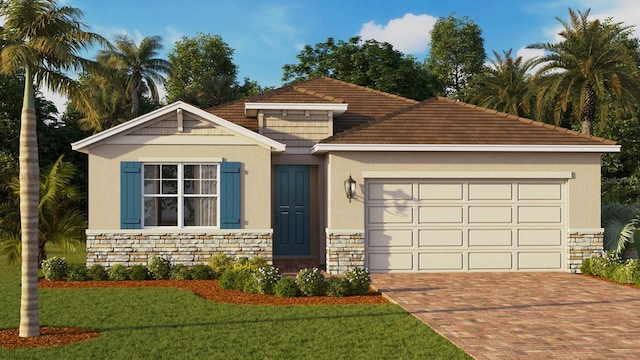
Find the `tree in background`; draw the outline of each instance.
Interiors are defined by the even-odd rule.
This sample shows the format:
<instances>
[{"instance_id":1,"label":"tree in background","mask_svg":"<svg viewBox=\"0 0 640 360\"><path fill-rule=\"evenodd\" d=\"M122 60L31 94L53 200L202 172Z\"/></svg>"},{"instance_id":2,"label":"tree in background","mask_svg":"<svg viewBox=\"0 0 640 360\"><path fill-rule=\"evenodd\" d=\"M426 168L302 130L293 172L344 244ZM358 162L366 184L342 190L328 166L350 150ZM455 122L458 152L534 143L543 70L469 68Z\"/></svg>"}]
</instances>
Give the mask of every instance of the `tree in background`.
<instances>
[{"instance_id":1,"label":"tree in background","mask_svg":"<svg viewBox=\"0 0 640 360\"><path fill-rule=\"evenodd\" d=\"M196 37L190 38L184 37L175 43L174 47L169 54L169 59L172 69L167 81L167 102L182 100L202 108L209 108L233 100L258 93L263 90L257 82L244 78L244 84L240 85L237 80L238 67L233 63L233 56L234 50L224 41L220 35L214 35L198 33Z\"/></svg>"},{"instance_id":2,"label":"tree in background","mask_svg":"<svg viewBox=\"0 0 640 360\"><path fill-rule=\"evenodd\" d=\"M449 97L455 98L464 88L473 75L481 72L486 58L481 28L468 17L457 18L451 15L445 18L439 18L431 31L431 38L429 55L425 62L428 70L437 77L443 86L441 92Z\"/></svg>"},{"instance_id":3,"label":"tree in background","mask_svg":"<svg viewBox=\"0 0 640 360\"><path fill-rule=\"evenodd\" d=\"M484 67L483 71L475 76L463 92L466 101L484 107L519 116L533 117L532 111L534 103L534 97L530 96L532 75L529 74L532 69L533 60L523 60L521 56L513 58L511 49L503 51L504 57L493 50L495 60L490 60L490 65Z\"/></svg>"},{"instance_id":4,"label":"tree in background","mask_svg":"<svg viewBox=\"0 0 640 360\"><path fill-rule=\"evenodd\" d=\"M66 6L58 7L55 1L39 0L22 1L18 0L7 0L0 3L0 14L5 20L0 33L2 37L2 46L0 50L0 73L13 74L24 70L25 78L23 105L21 121L19 157L20 210L22 265L21 311L19 333L19 337L31 337L40 335L37 280L39 225L39 184L38 149L36 128L37 120L35 110L35 89L41 84L77 100L78 107L84 105L90 108L75 81L64 72L81 71L85 68L91 66L91 62L78 56L78 53L97 43L105 43L104 39L97 34L86 31L86 26L79 20L83 14L79 9Z\"/></svg>"},{"instance_id":5,"label":"tree in background","mask_svg":"<svg viewBox=\"0 0 640 360\"><path fill-rule=\"evenodd\" d=\"M47 244L55 245L62 249L74 252L81 247L85 240L85 230L87 226L86 214L77 206L84 195L72 184L76 169L72 164L64 161L62 155L55 162L44 169L40 179L38 258L38 266L47 258L46 249ZM12 195L10 200L0 204L0 257L8 263L14 263L19 261L21 252L20 233L20 215L18 209L20 186L19 178L14 178L9 185Z\"/></svg>"},{"instance_id":6,"label":"tree in background","mask_svg":"<svg viewBox=\"0 0 640 360\"><path fill-rule=\"evenodd\" d=\"M537 89L536 107L540 114L551 107L556 123L568 113L580 122L581 132L593 135L593 123L596 119L603 123L609 118L612 106L618 117L636 113L640 99L640 79L635 56L623 40L627 37L630 27L608 21L603 23L598 20L588 21L589 10L582 12L569 9L570 22L557 18L564 28L559 34L564 39L557 43L541 43L531 44L528 48L545 50L546 54L536 59L534 65L541 65L534 78Z\"/></svg>"},{"instance_id":7,"label":"tree in background","mask_svg":"<svg viewBox=\"0 0 640 360\"><path fill-rule=\"evenodd\" d=\"M391 44L374 40L367 40L363 42L360 37L354 37L346 41L336 41L330 37L325 42L317 44L313 47L306 45L297 56L299 62L295 64L287 64L283 66L283 82L293 83L321 76L325 76L386 92L418 100L423 100L434 95L438 86L436 80L415 58L394 49Z\"/></svg>"},{"instance_id":8,"label":"tree in background","mask_svg":"<svg viewBox=\"0 0 640 360\"><path fill-rule=\"evenodd\" d=\"M144 37L138 46L127 34L121 34L116 36L113 47L109 47L100 51L97 57L99 63L106 65L107 72L103 71L94 80L98 82L102 81L120 88L124 85L126 99L130 101L130 118L136 118L140 113L140 96L148 92L153 103L158 105L159 99L157 84L164 85L166 81L164 75L170 73L170 63L166 60L158 57L159 53L163 48L161 37L157 36ZM111 99L106 101L106 103L115 101ZM124 84L120 83L125 80Z\"/></svg>"}]
</instances>

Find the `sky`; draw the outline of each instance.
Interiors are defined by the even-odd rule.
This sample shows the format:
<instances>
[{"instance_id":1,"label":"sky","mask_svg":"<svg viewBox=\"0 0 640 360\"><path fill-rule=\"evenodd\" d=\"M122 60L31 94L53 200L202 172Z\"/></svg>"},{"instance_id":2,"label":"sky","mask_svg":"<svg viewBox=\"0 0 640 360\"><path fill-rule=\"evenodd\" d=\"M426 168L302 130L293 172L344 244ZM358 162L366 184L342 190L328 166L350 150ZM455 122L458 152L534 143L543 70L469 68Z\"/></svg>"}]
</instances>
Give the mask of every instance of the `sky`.
<instances>
[{"instance_id":1,"label":"sky","mask_svg":"<svg viewBox=\"0 0 640 360\"><path fill-rule=\"evenodd\" d=\"M427 57L429 49L430 31L437 18L452 14L456 17L466 16L481 28L485 49L489 59L493 58L493 49L499 53L513 48L513 53L528 58L541 54L534 50L526 49L527 45L540 42L556 42L561 25L556 18L568 20L568 8L584 11L591 9L590 18L612 18L627 25L640 27L640 0L318 0L191 0L185 1L146 0L58 0L58 4L76 7L84 12L82 20L90 30L112 40L116 34L127 33L137 42L147 36L162 36L165 55L169 53L174 43L184 37L194 37L199 33L218 34L234 51L233 59L239 70L238 81L246 77L264 86L281 86L282 65L298 63L296 56L304 45L313 45L324 42L329 36L339 40L347 40L354 36L392 43L395 49L414 56L421 61ZM63 110L64 99L45 91L45 97L55 102L59 110ZM640 36L640 28L635 35Z\"/></svg>"}]
</instances>

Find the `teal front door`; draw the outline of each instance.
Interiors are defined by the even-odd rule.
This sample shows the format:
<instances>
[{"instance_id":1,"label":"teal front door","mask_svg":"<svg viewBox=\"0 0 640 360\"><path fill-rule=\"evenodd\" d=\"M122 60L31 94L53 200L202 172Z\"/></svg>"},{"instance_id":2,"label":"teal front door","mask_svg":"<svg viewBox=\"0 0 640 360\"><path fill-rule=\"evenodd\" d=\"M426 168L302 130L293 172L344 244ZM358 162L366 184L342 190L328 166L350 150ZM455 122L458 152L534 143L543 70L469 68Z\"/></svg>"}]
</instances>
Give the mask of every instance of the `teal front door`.
<instances>
[{"instance_id":1,"label":"teal front door","mask_svg":"<svg viewBox=\"0 0 640 360\"><path fill-rule=\"evenodd\" d=\"M275 204L274 255L301 256L306 256L310 255L309 232L309 166L293 165L281 165L275 167Z\"/></svg>"}]
</instances>

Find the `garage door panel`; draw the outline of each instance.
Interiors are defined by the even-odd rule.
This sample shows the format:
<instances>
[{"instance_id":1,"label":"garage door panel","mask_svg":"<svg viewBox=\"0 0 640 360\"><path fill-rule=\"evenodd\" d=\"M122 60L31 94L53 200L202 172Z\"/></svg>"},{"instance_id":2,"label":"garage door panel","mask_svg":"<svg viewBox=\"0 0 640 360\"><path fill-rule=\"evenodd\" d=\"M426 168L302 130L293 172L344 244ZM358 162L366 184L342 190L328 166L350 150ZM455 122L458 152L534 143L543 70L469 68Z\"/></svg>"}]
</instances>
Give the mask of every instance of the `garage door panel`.
<instances>
[{"instance_id":1,"label":"garage door panel","mask_svg":"<svg viewBox=\"0 0 640 360\"><path fill-rule=\"evenodd\" d=\"M449 230L419 230L419 247L442 246L458 246L458 247L463 245L463 230L459 229L453 229Z\"/></svg>"},{"instance_id":2,"label":"garage door panel","mask_svg":"<svg viewBox=\"0 0 640 360\"><path fill-rule=\"evenodd\" d=\"M562 270L562 256L561 252L522 252L518 254L518 268L524 270Z\"/></svg>"},{"instance_id":3,"label":"garage door panel","mask_svg":"<svg viewBox=\"0 0 640 360\"><path fill-rule=\"evenodd\" d=\"M469 184L469 200L512 200L512 184Z\"/></svg>"},{"instance_id":4,"label":"garage door panel","mask_svg":"<svg viewBox=\"0 0 640 360\"><path fill-rule=\"evenodd\" d=\"M471 229L468 231L469 245L470 247L477 246L513 246L512 233L511 229Z\"/></svg>"},{"instance_id":5,"label":"garage door panel","mask_svg":"<svg viewBox=\"0 0 640 360\"><path fill-rule=\"evenodd\" d=\"M419 200L463 200L463 184L419 184Z\"/></svg>"},{"instance_id":6,"label":"garage door panel","mask_svg":"<svg viewBox=\"0 0 640 360\"><path fill-rule=\"evenodd\" d=\"M398 200L409 200L413 199L413 186L411 183L399 184L384 184L374 183L369 185L367 195L369 200L385 200L389 199Z\"/></svg>"},{"instance_id":7,"label":"garage door panel","mask_svg":"<svg viewBox=\"0 0 640 360\"><path fill-rule=\"evenodd\" d=\"M398 252L396 253L370 253L368 257L369 261L369 269L374 272L385 271L412 271L414 268L413 253L409 252Z\"/></svg>"},{"instance_id":8,"label":"garage door panel","mask_svg":"<svg viewBox=\"0 0 640 360\"><path fill-rule=\"evenodd\" d=\"M455 253L419 253L419 266L418 270L463 270L463 254L459 252Z\"/></svg>"},{"instance_id":9,"label":"garage door panel","mask_svg":"<svg viewBox=\"0 0 640 360\"><path fill-rule=\"evenodd\" d=\"M493 253L487 252L469 252L468 257L469 270L509 270L513 269L512 252L497 252Z\"/></svg>"},{"instance_id":10,"label":"garage door panel","mask_svg":"<svg viewBox=\"0 0 640 360\"><path fill-rule=\"evenodd\" d=\"M561 206L520 206L518 209L518 223L560 223L562 219L561 213L562 211Z\"/></svg>"},{"instance_id":11,"label":"garage door panel","mask_svg":"<svg viewBox=\"0 0 640 360\"><path fill-rule=\"evenodd\" d=\"M511 223L513 218L512 215L512 208L504 206L469 206L469 213L468 220L470 224L475 223L502 223L504 224Z\"/></svg>"},{"instance_id":12,"label":"garage door panel","mask_svg":"<svg viewBox=\"0 0 640 360\"><path fill-rule=\"evenodd\" d=\"M374 247L388 248L395 247L413 247L413 231L410 229L406 230L372 230L368 231L368 236L369 246Z\"/></svg>"},{"instance_id":13,"label":"garage door panel","mask_svg":"<svg viewBox=\"0 0 640 360\"><path fill-rule=\"evenodd\" d=\"M419 209L419 222L424 224L443 223L463 223L463 206L420 206Z\"/></svg>"},{"instance_id":14,"label":"garage door panel","mask_svg":"<svg viewBox=\"0 0 640 360\"><path fill-rule=\"evenodd\" d=\"M413 207L409 206L372 206L368 208L368 222L371 224L409 224L413 223Z\"/></svg>"},{"instance_id":15,"label":"garage door panel","mask_svg":"<svg viewBox=\"0 0 640 360\"><path fill-rule=\"evenodd\" d=\"M562 231L559 229L518 229L518 246L562 246Z\"/></svg>"},{"instance_id":16,"label":"garage door panel","mask_svg":"<svg viewBox=\"0 0 640 360\"><path fill-rule=\"evenodd\" d=\"M518 200L561 200L561 184L518 184Z\"/></svg>"}]
</instances>

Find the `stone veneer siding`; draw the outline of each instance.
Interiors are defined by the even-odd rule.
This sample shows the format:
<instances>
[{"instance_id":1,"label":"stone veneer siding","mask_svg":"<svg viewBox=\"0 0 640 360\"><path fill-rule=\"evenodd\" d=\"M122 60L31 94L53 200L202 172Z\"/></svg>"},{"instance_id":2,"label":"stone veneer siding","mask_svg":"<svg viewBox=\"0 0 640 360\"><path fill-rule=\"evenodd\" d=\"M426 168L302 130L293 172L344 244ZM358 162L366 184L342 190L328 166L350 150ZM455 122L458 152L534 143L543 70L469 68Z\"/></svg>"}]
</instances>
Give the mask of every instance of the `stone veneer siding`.
<instances>
[{"instance_id":1,"label":"stone veneer siding","mask_svg":"<svg viewBox=\"0 0 640 360\"><path fill-rule=\"evenodd\" d=\"M365 243L364 230L345 230L333 231L327 228L326 233L326 271L330 274L343 274L347 271L357 267L364 267L365 263Z\"/></svg>"},{"instance_id":2,"label":"stone veneer siding","mask_svg":"<svg viewBox=\"0 0 640 360\"><path fill-rule=\"evenodd\" d=\"M87 266L90 267L94 264L99 264L107 268L115 264L121 264L128 266L139 264L146 265L151 258L159 256L171 261L172 264L182 264L188 266L201 263L208 263L211 257L219 253L223 253L236 258L258 256L265 257L271 264L272 258L272 230L256 231L219 230L196 232L167 232L132 230L118 230L114 231L87 231Z\"/></svg>"},{"instance_id":3,"label":"stone veneer siding","mask_svg":"<svg viewBox=\"0 0 640 360\"><path fill-rule=\"evenodd\" d=\"M590 229L586 230L570 230L567 242L567 253L568 255L567 270L572 273L580 273L580 267L584 259L588 258L594 255L599 254L604 250L603 241L603 229Z\"/></svg>"}]
</instances>

